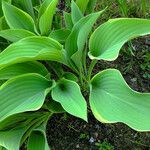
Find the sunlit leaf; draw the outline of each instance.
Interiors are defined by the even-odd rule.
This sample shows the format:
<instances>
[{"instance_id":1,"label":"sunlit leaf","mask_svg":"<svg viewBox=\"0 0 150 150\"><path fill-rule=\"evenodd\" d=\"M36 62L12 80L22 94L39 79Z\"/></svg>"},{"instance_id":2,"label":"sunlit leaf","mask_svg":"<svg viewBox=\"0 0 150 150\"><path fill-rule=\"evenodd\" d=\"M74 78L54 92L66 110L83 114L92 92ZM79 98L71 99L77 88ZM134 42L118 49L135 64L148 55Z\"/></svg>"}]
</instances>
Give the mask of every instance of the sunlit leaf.
<instances>
[{"instance_id":1,"label":"sunlit leaf","mask_svg":"<svg viewBox=\"0 0 150 150\"><path fill-rule=\"evenodd\" d=\"M43 104L46 96L50 89L53 85L52 81L50 81L38 74L26 74L24 75L18 76L9 80L2 85L1 84L0 91L0 121L4 120L6 118L14 114L15 114L28 111L34 111L39 109Z\"/></svg>"},{"instance_id":2,"label":"sunlit leaf","mask_svg":"<svg viewBox=\"0 0 150 150\"><path fill-rule=\"evenodd\" d=\"M81 93L80 88L76 82L70 80L62 79L57 84L52 90L52 98L56 101L60 103L64 109L65 110L69 113L77 117L84 119L86 122L87 120L87 107L86 102L84 98Z\"/></svg>"},{"instance_id":3,"label":"sunlit leaf","mask_svg":"<svg viewBox=\"0 0 150 150\"><path fill-rule=\"evenodd\" d=\"M12 42L15 42L27 37L31 36L35 36L35 34L29 31L22 29L6 29L8 30L4 30L0 31L0 36Z\"/></svg>"},{"instance_id":4,"label":"sunlit leaf","mask_svg":"<svg viewBox=\"0 0 150 150\"><path fill-rule=\"evenodd\" d=\"M13 77L24 74L29 73L37 73L42 75L45 76L49 73L47 69L46 70L45 66L38 62L27 62L23 63L20 63L16 64L3 68L0 69L0 80L7 80Z\"/></svg>"},{"instance_id":5,"label":"sunlit leaf","mask_svg":"<svg viewBox=\"0 0 150 150\"><path fill-rule=\"evenodd\" d=\"M74 24L80 20L83 16L83 15L76 3L73 1L72 0L71 7L71 15L73 24Z\"/></svg>"},{"instance_id":6,"label":"sunlit leaf","mask_svg":"<svg viewBox=\"0 0 150 150\"><path fill-rule=\"evenodd\" d=\"M39 19L39 28L41 32L41 35L49 35L51 28L52 24L53 16L55 12L58 1L59 0L51 0L51 1L44 12Z\"/></svg>"},{"instance_id":7,"label":"sunlit leaf","mask_svg":"<svg viewBox=\"0 0 150 150\"><path fill-rule=\"evenodd\" d=\"M30 15L18 8L12 5L5 2L3 2L2 5L4 15L7 22L7 23L11 29L24 29L34 32L34 22Z\"/></svg>"},{"instance_id":8,"label":"sunlit leaf","mask_svg":"<svg viewBox=\"0 0 150 150\"><path fill-rule=\"evenodd\" d=\"M89 48L90 49L89 56L91 59L95 59L99 60L101 59L110 61L114 60L118 57L119 53L120 50L124 43L134 38L141 36L150 34L150 20L142 19L126 19L123 18L119 19L112 19L105 23L99 26L97 30L93 33L90 39Z\"/></svg>"},{"instance_id":9,"label":"sunlit leaf","mask_svg":"<svg viewBox=\"0 0 150 150\"><path fill-rule=\"evenodd\" d=\"M67 64L66 61L65 54L62 45L60 44L56 41L50 38L46 37L40 37L37 36L33 37L29 37L21 40L13 44L12 44L3 51L0 54L0 68L3 67L13 64L24 62L36 60L48 60L57 61L62 63Z\"/></svg>"},{"instance_id":10,"label":"sunlit leaf","mask_svg":"<svg viewBox=\"0 0 150 150\"><path fill-rule=\"evenodd\" d=\"M150 94L145 93L141 93L134 91L127 85L119 71L114 69L109 69L101 72L96 75L91 81L91 82L90 105L93 113L96 118L100 121L104 123L110 123L121 122L126 124L135 130L144 131L150 130Z\"/></svg>"},{"instance_id":11,"label":"sunlit leaf","mask_svg":"<svg viewBox=\"0 0 150 150\"><path fill-rule=\"evenodd\" d=\"M73 60L76 65L80 67L81 66L81 62L83 50L87 39L90 32L91 31L94 24L98 18L103 12L104 11L99 11L101 12L91 14L85 17L84 17L77 22L74 26L71 33L67 39L65 45L65 49L67 52L68 57L71 58L71 56ZM77 57L76 57L72 55L77 55ZM77 52L79 54L74 54ZM73 58L74 57L76 58Z\"/></svg>"}]
</instances>

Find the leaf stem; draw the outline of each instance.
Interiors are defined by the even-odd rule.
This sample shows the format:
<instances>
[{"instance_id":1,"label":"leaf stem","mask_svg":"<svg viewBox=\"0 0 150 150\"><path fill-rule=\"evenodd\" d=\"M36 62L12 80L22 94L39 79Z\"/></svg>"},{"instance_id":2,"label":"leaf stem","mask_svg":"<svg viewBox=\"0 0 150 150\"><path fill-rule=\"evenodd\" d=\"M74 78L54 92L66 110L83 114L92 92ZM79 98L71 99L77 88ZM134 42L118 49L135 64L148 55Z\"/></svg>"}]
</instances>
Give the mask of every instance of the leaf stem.
<instances>
[{"instance_id":1,"label":"leaf stem","mask_svg":"<svg viewBox=\"0 0 150 150\"><path fill-rule=\"evenodd\" d=\"M94 61L93 59L89 67L88 72L87 78L88 82L90 81L92 72L95 65L96 65L97 61L95 58Z\"/></svg>"}]
</instances>

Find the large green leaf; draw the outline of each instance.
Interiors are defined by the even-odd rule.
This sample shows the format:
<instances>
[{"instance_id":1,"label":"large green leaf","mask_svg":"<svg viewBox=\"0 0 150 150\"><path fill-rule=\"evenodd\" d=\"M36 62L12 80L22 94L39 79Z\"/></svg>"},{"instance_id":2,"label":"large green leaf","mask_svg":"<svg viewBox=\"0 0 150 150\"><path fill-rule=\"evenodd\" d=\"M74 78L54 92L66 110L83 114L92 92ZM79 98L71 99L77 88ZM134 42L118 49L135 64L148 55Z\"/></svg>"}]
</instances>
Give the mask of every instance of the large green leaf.
<instances>
[{"instance_id":1,"label":"large green leaf","mask_svg":"<svg viewBox=\"0 0 150 150\"><path fill-rule=\"evenodd\" d=\"M45 11L42 15L39 20L39 28L41 32L42 35L49 35L51 28L52 24L53 16L55 12L58 1L59 0L51 0L51 1L47 7Z\"/></svg>"},{"instance_id":2,"label":"large green leaf","mask_svg":"<svg viewBox=\"0 0 150 150\"><path fill-rule=\"evenodd\" d=\"M63 79L62 78L52 90L52 98L56 101L60 103L64 109L65 110L69 113L77 117L84 119L86 122L87 120L87 107L86 102L84 98L81 93L80 88L76 82L69 80Z\"/></svg>"},{"instance_id":3,"label":"large green leaf","mask_svg":"<svg viewBox=\"0 0 150 150\"><path fill-rule=\"evenodd\" d=\"M35 36L35 34L29 31L22 29L6 29L8 30L4 30L0 31L0 36L12 42L16 42L24 38L31 36Z\"/></svg>"},{"instance_id":4,"label":"large green leaf","mask_svg":"<svg viewBox=\"0 0 150 150\"><path fill-rule=\"evenodd\" d=\"M81 11L84 13L87 7L89 0L76 0L76 2Z\"/></svg>"},{"instance_id":5,"label":"large green leaf","mask_svg":"<svg viewBox=\"0 0 150 150\"><path fill-rule=\"evenodd\" d=\"M76 62L77 66L79 66L81 62L82 54L84 47L85 44L88 36L94 24L98 18L102 13L104 11L99 11L101 12L91 14L85 17L84 17L77 22L74 26L71 33L66 41L65 46L65 48L67 52L68 57L69 57L70 59L73 54L77 55L77 57L73 58L72 58L75 64ZM74 54L77 53L76 52L81 54Z\"/></svg>"},{"instance_id":6,"label":"large green leaf","mask_svg":"<svg viewBox=\"0 0 150 150\"><path fill-rule=\"evenodd\" d=\"M104 123L111 123L120 122L124 123L128 125L135 130L144 131L150 130L150 94L145 93L141 93L134 91L127 85L119 71L114 69L109 69L101 72L96 75L91 81L91 82L90 105L94 115L98 120Z\"/></svg>"},{"instance_id":7,"label":"large green leaf","mask_svg":"<svg viewBox=\"0 0 150 150\"><path fill-rule=\"evenodd\" d=\"M15 114L27 111L34 111L39 109L43 104L46 96L50 89L53 85L52 81L47 80L47 79L42 76L38 74L33 74L27 74L15 77L9 80L2 85L1 84L0 91L0 121L1 121L10 116Z\"/></svg>"},{"instance_id":8,"label":"large green leaf","mask_svg":"<svg viewBox=\"0 0 150 150\"><path fill-rule=\"evenodd\" d=\"M2 6L4 15L7 22L11 29L24 29L34 32L34 22L30 15L26 13L20 9L12 5L5 2L3 2Z\"/></svg>"},{"instance_id":9,"label":"large green leaf","mask_svg":"<svg viewBox=\"0 0 150 150\"><path fill-rule=\"evenodd\" d=\"M110 60L115 60L118 56L120 50L124 43L136 37L145 35L150 34L150 20L142 19L126 19L122 18L120 19L112 19L105 23L100 26L92 35L90 39L89 49L90 47L89 57L92 59L96 59L101 60L99 59L107 60L112 61Z\"/></svg>"},{"instance_id":10,"label":"large green leaf","mask_svg":"<svg viewBox=\"0 0 150 150\"><path fill-rule=\"evenodd\" d=\"M48 71L45 67L45 66L38 62L27 62L23 63L20 63L16 64L3 68L0 69L0 80L7 80L13 77L24 74L29 73L36 73L40 74L45 77L49 72Z\"/></svg>"},{"instance_id":11,"label":"large green leaf","mask_svg":"<svg viewBox=\"0 0 150 150\"><path fill-rule=\"evenodd\" d=\"M72 0L71 7L71 15L73 24L74 24L80 20L83 16L83 15L76 3L73 1Z\"/></svg>"},{"instance_id":12,"label":"large green leaf","mask_svg":"<svg viewBox=\"0 0 150 150\"><path fill-rule=\"evenodd\" d=\"M0 54L0 68L3 67L5 67L12 64L29 61L36 60L48 60L57 61L66 64L65 53L64 53L62 45L60 44L56 41L50 38L46 37L40 37L37 36L33 37L29 37L21 40L13 44L12 44L3 51Z\"/></svg>"}]
</instances>

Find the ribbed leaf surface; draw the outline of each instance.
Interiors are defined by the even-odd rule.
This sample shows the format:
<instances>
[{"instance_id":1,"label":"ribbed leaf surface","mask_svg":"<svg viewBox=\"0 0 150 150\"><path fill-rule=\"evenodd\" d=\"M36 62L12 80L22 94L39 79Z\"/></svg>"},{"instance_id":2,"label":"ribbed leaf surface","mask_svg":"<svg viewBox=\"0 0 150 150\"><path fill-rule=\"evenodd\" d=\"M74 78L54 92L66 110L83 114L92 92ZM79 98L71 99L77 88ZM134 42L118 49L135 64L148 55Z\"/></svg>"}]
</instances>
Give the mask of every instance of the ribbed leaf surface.
<instances>
[{"instance_id":1,"label":"ribbed leaf surface","mask_svg":"<svg viewBox=\"0 0 150 150\"><path fill-rule=\"evenodd\" d=\"M21 112L38 110L43 104L47 93L52 85L52 82L37 74L25 74L11 79L4 83L0 88L0 121L1 121L10 116L14 114L21 113Z\"/></svg>"},{"instance_id":2,"label":"ribbed leaf surface","mask_svg":"<svg viewBox=\"0 0 150 150\"><path fill-rule=\"evenodd\" d=\"M35 34L29 31L22 29L6 29L8 30L4 30L0 31L0 36L12 42L16 42L24 38L31 36L35 36Z\"/></svg>"},{"instance_id":3,"label":"ribbed leaf surface","mask_svg":"<svg viewBox=\"0 0 150 150\"><path fill-rule=\"evenodd\" d=\"M61 44L60 44L56 41L50 38L46 37L38 37L34 36L36 37L29 37L21 40L13 44L12 44L3 51L0 54L0 68L5 66L5 67L9 65L18 63L23 62L31 61L36 60L46 60L57 61L65 64L66 62L66 61L63 49Z\"/></svg>"},{"instance_id":4,"label":"ribbed leaf surface","mask_svg":"<svg viewBox=\"0 0 150 150\"><path fill-rule=\"evenodd\" d=\"M92 79L91 83L90 104L93 113L98 120L104 123L109 123L120 122L124 123L128 125L135 130L144 131L150 130L150 94L144 93L139 93L135 91L134 91L127 85L119 71L114 69L109 69L99 73Z\"/></svg>"},{"instance_id":5,"label":"ribbed leaf surface","mask_svg":"<svg viewBox=\"0 0 150 150\"><path fill-rule=\"evenodd\" d=\"M39 21L39 28L41 32L42 35L49 35L51 28L52 24L53 16L55 12L58 1L59 0L51 0L51 1L40 18Z\"/></svg>"},{"instance_id":6,"label":"ribbed leaf surface","mask_svg":"<svg viewBox=\"0 0 150 150\"><path fill-rule=\"evenodd\" d=\"M75 64L76 62L77 66L79 66L81 62L82 55L82 51L83 49L89 34L94 24L98 18L102 13L103 11L100 12L91 14L85 17L84 17L77 22L74 26L71 33L66 41L65 46L65 48L67 52L67 54L69 58L73 55L74 55L74 54L78 56L79 57L76 57L72 58ZM75 54L76 52L80 54Z\"/></svg>"},{"instance_id":7,"label":"ribbed leaf surface","mask_svg":"<svg viewBox=\"0 0 150 150\"><path fill-rule=\"evenodd\" d=\"M47 69L46 70L45 66L38 62L27 62L25 63L20 63L16 64L0 69L0 80L7 80L13 77L24 74L29 73L37 73L42 75L45 76L49 73Z\"/></svg>"},{"instance_id":8,"label":"ribbed leaf surface","mask_svg":"<svg viewBox=\"0 0 150 150\"><path fill-rule=\"evenodd\" d=\"M90 39L90 43L89 46L90 50L89 57L92 59L96 59L100 60L101 59L106 60L110 60L108 61L114 60L118 57L119 53L120 50L124 43L134 38L145 35L150 34L150 20L140 19L126 19L123 18L119 19L113 19L101 25L98 28L92 35Z\"/></svg>"},{"instance_id":9,"label":"ribbed leaf surface","mask_svg":"<svg viewBox=\"0 0 150 150\"><path fill-rule=\"evenodd\" d=\"M83 15L76 3L73 1L72 0L71 7L71 15L73 24L74 24L80 20L83 16Z\"/></svg>"},{"instance_id":10,"label":"ribbed leaf surface","mask_svg":"<svg viewBox=\"0 0 150 150\"><path fill-rule=\"evenodd\" d=\"M63 79L61 80L60 80L58 84L52 90L52 98L56 101L60 103L64 109L65 110L69 113L77 117L84 119L86 122L87 120L87 107L86 102L84 98L81 93L80 88L76 82L69 80Z\"/></svg>"},{"instance_id":11,"label":"ribbed leaf surface","mask_svg":"<svg viewBox=\"0 0 150 150\"><path fill-rule=\"evenodd\" d=\"M15 29L24 29L34 32L34 22L30 15L26 13L20 9L12 5L5 2L4 1L2 6L4 15L7 22L10 27L10 28Z\"/></svg>"}]
</instances>

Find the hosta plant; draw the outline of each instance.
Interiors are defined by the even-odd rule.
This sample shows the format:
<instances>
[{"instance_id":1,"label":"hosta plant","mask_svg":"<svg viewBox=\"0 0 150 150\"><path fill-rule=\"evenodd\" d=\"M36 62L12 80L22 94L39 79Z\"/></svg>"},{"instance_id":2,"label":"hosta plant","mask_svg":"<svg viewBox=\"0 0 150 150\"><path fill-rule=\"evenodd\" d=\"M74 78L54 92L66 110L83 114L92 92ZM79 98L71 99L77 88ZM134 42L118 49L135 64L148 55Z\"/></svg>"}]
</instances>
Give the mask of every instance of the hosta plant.
<instances>
[{"instance_id":1,"label":"hosta plant","mask_svg":"<svg viewBox=\"0 0 150 150\"><path fill-rule=\"evenodd\" d=\"M120 50L124 43L134 38L150 34L150 20L142 19L134 19L124 18L112 19L102 24L93 32L93 27L98 19L106 10L98 12L93 12L93 8L96 1L88 0L83 0L83 4L80 0L71 1L71 12L63 12L63 17L57 8L58 0L44 0L40 3L29 0L4 0L1 2L0 35L2 40L6 39L9 46L0 52L0 141L1 149L18 150L25 141L27 150L46 150L50 149L46 138L46 126L47 122L54 113L62 113L67 112L88 122L87 111L87 101L89 100L90 107L96 119L103 123L112 123L121 122L138 131L146 131L150 130L150 94L146 93L140 93L133 90L126 83L119 70L113 69L102 70L93 77L92 71L98 60L112 61L117 58ZM92 60L89 65L89 58L87 64L87 56ZM89 98L85 99L84 94L89 95ZM58 22L56 18L61 18Z\"/></svg>"}]
</instances>

